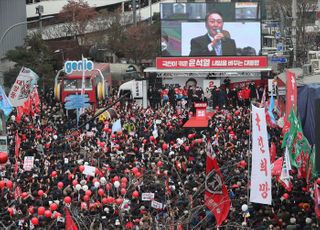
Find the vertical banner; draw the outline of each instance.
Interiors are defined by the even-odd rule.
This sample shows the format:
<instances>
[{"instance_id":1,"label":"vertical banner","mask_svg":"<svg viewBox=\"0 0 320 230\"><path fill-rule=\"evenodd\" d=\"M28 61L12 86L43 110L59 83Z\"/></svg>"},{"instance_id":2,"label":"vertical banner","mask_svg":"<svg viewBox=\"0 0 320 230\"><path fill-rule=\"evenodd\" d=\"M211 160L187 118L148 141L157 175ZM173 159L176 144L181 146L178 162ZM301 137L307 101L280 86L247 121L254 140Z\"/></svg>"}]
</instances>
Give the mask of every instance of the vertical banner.
<instances>
[{"instance_id":1,"label":"vertical banner","mask_svg":"<svg viewBox=\"0 0 320 230\"><path fill-rule=\"evenodd\" d=\"M143 81L135 80L133 85L132 86L132 93L133 99L138 98L138 99L143 97Z\"/></svg>"},{"instance_id":2,"label":"vertical banner","mask_svg":"<svg viewBox=\"0 0 320 230\"><path fill-rule=\"evenodd\" d=\"M251 179L251 183L250 202L265 204L271 205L272 198L272 194L271 190L272 186L271 181L271 173L270 160L268 139L267 135L266 118L266 113L264 108L259 108L253 105L252 106L252 160Z\"/></svg>"},{"instance_id":3,"label":"vertical banner","mask_svg":"<svg viewBox=\"0 0 320 230\"><path fill-rule=\"evenodd\" d=\"M23 67L22 68L14 84L11 89L8 97L14 107L21 106L22 106L25 101L27 100L34 85L37 84L38 77L39 76L30 69Z\"/></svg>"},{"instance_id":4,"label":"vertical banner","mask_svg":"<svg viewBox=\"0 0 320 230\"><path fill-rule=\"evenodd\" d=\"M205 192L205 205L211 212L215 217L217 226L220 226L227 217L230 209L230 199L228 194L228 190L226 186L223 182L222 175L215 157L211 155L212 151L212 146L210 142L209 142L207 147L206 168Z\"/></svg>"},{"instance_id":5,"label":"vertical banner","mask_svg":"<svg viewBox=\"0 0 320 230\"><path fill-rule=\"evenodd\" d=\"M296 111L297 107L297 90L296 75L295 73L288 70L286 72L286 90L287 88L286 95L286 108L285 119L285 123L286 123L291 110L291 107L294 106L294 111Z\"/></svg>"}]
</instances>

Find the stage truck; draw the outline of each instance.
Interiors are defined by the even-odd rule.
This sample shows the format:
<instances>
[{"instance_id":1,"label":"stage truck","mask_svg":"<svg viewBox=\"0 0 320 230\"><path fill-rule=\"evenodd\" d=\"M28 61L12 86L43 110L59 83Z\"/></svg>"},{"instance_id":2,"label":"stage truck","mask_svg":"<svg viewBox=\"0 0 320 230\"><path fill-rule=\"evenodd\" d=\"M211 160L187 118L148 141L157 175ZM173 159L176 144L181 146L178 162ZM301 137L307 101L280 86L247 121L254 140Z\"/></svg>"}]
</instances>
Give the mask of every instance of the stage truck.
<instances>
[{"instance_id":1,"label":"stage truck","mask_svg":"<svg viewBox=\"0 0 320 230\"><path fill-rule=\"evenodd\" d=\"M127 100L134 100L140 105L144 108L147 108L148 104L147 94L148 88L148 81L145 79L136 79L124 83L119 87L118 96L119 97L126 95Z\"/></svg>"},{"instance_id":2,"label":"stage truck","mask_svg":"<svg viewBox=\"0 0 320 230\"><path fill-rule=\"evenodd\" d=\"M55 99L60 102L65 103L65 98L70 95L81 95L83 82L83 76L84 78L84 94L87 94L89 98L89 102L92 108L96 110L98 102L103 100L107 97L110 90L111 85L112 81L109 63L95 63L86 59L78 61L69 61L65 62L64 68L58 71L55 78L54 93Z\"/></svg>"}]
</instances>

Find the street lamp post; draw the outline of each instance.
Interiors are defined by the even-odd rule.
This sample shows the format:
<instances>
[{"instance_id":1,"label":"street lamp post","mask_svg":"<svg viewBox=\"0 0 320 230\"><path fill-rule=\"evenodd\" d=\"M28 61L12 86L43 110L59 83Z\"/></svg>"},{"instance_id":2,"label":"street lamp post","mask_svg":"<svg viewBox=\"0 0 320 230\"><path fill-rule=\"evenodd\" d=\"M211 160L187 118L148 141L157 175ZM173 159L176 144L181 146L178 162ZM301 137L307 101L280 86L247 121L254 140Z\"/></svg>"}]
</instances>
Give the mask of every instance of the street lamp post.
<instances>
[{"instance_id":1,"label":"street lamp post","mask_svg":"<svg viewBox=\"0 0 320 230\"><path fill-rule=\"evenodd\" d=\"M42 20L42 15L44 11L44 7L41 5L40 5L36 7L36 12L39 16L39 25L40 35L42 39L42 22L41 18Z\"/></svg>"},{"instance_id":2,"label":"street lamp post","mask_svg":"<svg viewBox=\"0 0 320 230\"><path fill-rule=\"evenodd\" d=\"M14 24L7 28L3 34L0 39L0 47L2 47L2 43L5 37L9 31L16 27L20 25L27 24L40 21L41 20L52 18L55 16L48 16L46 17L42 17L41 19L29 21L25 21Z\"/></svg>"}]
</instances>

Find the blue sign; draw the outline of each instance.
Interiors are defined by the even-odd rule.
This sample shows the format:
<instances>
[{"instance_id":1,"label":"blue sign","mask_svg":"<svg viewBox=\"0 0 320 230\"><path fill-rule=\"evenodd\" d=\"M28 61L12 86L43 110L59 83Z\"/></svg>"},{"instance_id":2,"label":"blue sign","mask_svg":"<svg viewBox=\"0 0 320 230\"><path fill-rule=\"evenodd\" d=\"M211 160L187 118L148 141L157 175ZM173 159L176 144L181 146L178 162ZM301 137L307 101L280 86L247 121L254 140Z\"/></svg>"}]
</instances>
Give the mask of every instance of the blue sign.
<instances>
[{"instance_id":1,"label":"blue sign","mask_svg":"<svg viewBox=\"0 0 320 230\"><path fill-rule=\"evenodd\" d=\"M283 43L278 43L277 46L277 51L280 52L284 50L284 48Z\"/></svg>"},{"instance_id":2,"label":"blue sign","mask_svg":"<svg viewBox=\"0 0 320 230\"><path fill-rule=\"evenodd\" d=\"M288 63L287 58L283 57L272 57L271 62L283 63L287 63L287 61Z\"/></svg>"},{"instance_id":3,"label":"blue sign","mask_svg":"<svg viewBox=\"0 0 320 230\"><path fill-rule=\"evenodd\" d=\"M94 63L91 61L85 58L81 59L83 60L77 61L66 61L64 64L64 70L67 74L71 74L74 71L90 71L94 69Z\"/></svg>"},{"instance_id":4,"label":"blue sign","mask_svg":"<svg viewBox=\"0 0 320 230\"><path fill-rule=\"evenodd\" d=\"M65 98L65 107L67 110L74 109L86 108L90 106L89 102L89 98L87 94L83 95L70 95Z\"/></svg>"},{"instance_id":5,"label":"blue sign","mask_svg":"<svg viewBox=\"0 0 320 230\"><path fill-rule=\"evenodd\" d=\"M276 39L280 39L281 37L281 32L277 31L276 33L275 31L275 37Z\"/></svg>"}]
</instances>

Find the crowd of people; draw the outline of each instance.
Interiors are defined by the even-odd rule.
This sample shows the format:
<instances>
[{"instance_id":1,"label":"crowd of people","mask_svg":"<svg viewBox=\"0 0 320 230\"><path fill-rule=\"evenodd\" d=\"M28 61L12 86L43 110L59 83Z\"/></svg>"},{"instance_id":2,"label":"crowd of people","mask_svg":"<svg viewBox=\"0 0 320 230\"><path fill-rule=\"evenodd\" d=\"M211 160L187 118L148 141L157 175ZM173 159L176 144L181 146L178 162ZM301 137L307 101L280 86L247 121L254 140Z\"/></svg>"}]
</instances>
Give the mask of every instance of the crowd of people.
<instances>
[{"instance_id":1,"label":"crowd of people","mask_svg":"<svg viewBox=\"0 0 320 230\"><path fill-rule=\"evenodd\" d=\"M0 229L63 229L71 224L70 217L78 229L211 229L215 227L215 218L204 204L206 158L208 143L212 145L215 154L231 199L231 207L228 217L220 228L227 229L320 229L313 208L313 202L310 192L306 188L306 180L297 178L296 172L292 173L293 190L289 193L277 182L273 181L273 200L271 206L249 203L250 143L250 107L247 103L233 104L233 100L228 100L213 107L214 114L210 120L208 129L186 129L182 127L185 120L184 113L189 113L190 107L185 106L179 114L170 99L161 104L144 109L134 102L128 104L116 103L113 107L119 117L105 120L97 118L77 130L75 124L65 113L61 104L53 100L52 92L44 92L41 97L41 112L32 116L24 116L19 123L13 113L7 123L8 142L10 146L9 160L6 165L1 167L0 186L1 193L0 222ZM282 156L281 141L281 128L268 126L269 142L275 144L277 156ZM80 117L80 125L94 117L94 110L89 110ZM26 170L24 160L26 156L34 156L34 164L30 170ZM112 132L112 125L119 118L124 127L122 131ZM96 167L93 176L84 172L88 166ZM104 107L118 99L114 96L99 106ZM250 207L245 213L241 210L243 203ZM20 149L16 150L17 138L21 139ZM152 198L141 198L148 193Z\"/></svg>"}]
</instances>

